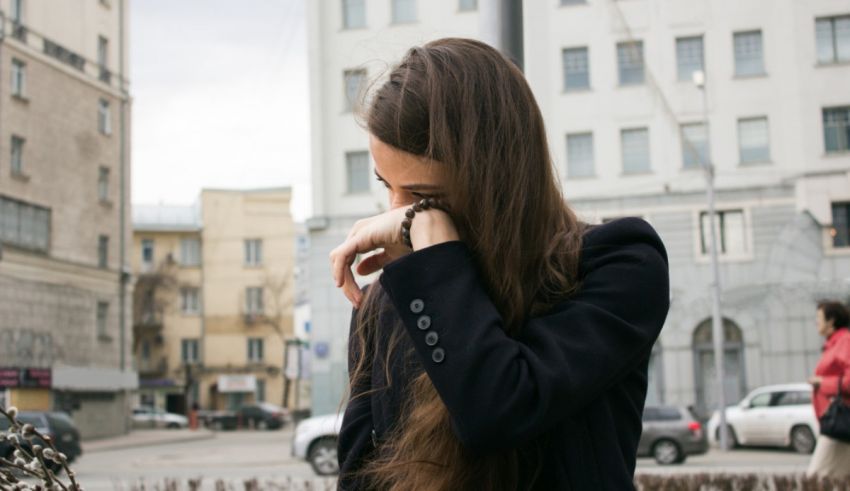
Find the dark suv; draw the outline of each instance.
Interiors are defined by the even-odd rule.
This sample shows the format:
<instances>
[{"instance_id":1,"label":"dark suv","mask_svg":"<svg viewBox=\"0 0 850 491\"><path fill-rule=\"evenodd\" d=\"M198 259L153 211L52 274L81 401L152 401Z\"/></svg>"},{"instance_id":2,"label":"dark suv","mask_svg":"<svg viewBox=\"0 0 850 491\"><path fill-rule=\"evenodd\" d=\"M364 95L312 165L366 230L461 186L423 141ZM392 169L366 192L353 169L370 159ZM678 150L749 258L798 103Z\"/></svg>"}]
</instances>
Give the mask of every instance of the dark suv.
<instances>
[{"instance_id":1,"label":"dark suv","mask_svg":"<svg viewBox=\"0 0 850 491\"><path fill-rule=\"evenodd\" d=\"M39 433L51 436L56 448L67 456L70 463L82 454L79 432L70 416L63 412L40 412L22 412L16 417L20 422L32 424ZM14 447L7 442L0 442L0 456L9 458L14 451ZM9 429L10 422L3 416L0 420L0 432ZM45 444L36 440L36 443Z\"/></svg>"},{"instance_id":2,"label":"dark suv","mask_svg":"<svg viewBox=\"0 0 850 491\"><path fill-rule=\"evenodd\" d=\"M237 419L241 427L254 428L261 430L270 429L278 429L284 426L287 414L286 409L280 407L266 402L261 402L255 404L245 405L239 408L237 412Z\"/></svg>"},{"instance_id":3,"label":"dark suv","mask_svg":"<svg viewBox=\"0 0 850 491\"><path fill-rule=\"evenodd\" d=\"M688 455L705 454L709 448L706 433L701 425L688 408L672 406L648 406L644 409L643 418L643 430L637 452L637 456L652 456L660 465L678 464L684 462Z\"/></svg>"}]
</instances>

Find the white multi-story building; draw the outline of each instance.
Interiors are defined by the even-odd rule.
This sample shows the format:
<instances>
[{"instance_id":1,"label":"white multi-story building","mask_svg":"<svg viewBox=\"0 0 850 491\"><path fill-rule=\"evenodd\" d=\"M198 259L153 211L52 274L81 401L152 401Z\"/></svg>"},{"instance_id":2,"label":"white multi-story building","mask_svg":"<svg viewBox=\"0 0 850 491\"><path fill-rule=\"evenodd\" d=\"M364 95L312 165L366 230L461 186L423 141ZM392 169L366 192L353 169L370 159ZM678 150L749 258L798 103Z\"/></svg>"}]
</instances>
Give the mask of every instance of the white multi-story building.
<instances>
[{"instance_id":1,"label":"white multi-story building","mask_svg":"<svg viewBox=\"0 0 850 491\"><path fill-rule=\"evenodd\" d=\"M745 2L693 0L550 0L524 3L524 68L545 117L551 149L566 198L585 220L596 222L627 215L644 217L658 230L667 245L671 266L672 307L653 357L648 400L695 405L702 412L714 406L711 330L711 281L703 162L710 161L716 169L719 244L726 355L726 400L736 400L748 389L767 383L805 380L818 359L820 342L813 326L814 302L821 298L850 299L850 9L845 0L790 1L756 0ZM332 285L327 258L355 218L381 211L382 189L371 183L366 134L349 112L346 94L356 94L361 80L372 80L411 45L450 35L478 37L480 20L475 1L345 0L311 3L309 32L312 93L314 216L311 220L314 375L314 411L327 412L337 408L344 388L349 306ZM703 72L704 85L696 86L694 72Z\"/></svg>"}]
</instances>

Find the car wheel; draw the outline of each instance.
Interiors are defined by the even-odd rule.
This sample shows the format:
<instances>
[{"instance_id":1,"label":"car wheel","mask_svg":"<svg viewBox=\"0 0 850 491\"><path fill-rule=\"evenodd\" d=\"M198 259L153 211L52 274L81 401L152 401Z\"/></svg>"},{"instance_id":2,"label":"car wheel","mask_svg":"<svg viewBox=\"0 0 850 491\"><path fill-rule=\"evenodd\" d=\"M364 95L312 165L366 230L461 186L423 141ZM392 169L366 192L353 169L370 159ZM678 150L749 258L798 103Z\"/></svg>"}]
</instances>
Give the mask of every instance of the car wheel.
<instances>
[{"instance_id":1,"label":"car wheel","mask_svg":"<svg viewBox=\"0 0 850 491\"><path fill-rule=\"evenodd\" d=\"M791 442L791 446L796 452L804 454L811 454L814 450L816 441L813 432L806 425L799 425L792 428L790 436Z\"/></svg>"},{"instance_id":2,"label":"car wheel","mask_svg":"<svg viewBox=\"0 0 850 491\"><path fill-rule=\"evenodd\" d=\"M268 425L267 421L263 420L258 420L256 424L256 429L259 430L266 430L268 429Z\"/></svg>"},{"instance_id":3,"label":"car wheel","mask_svg":"<svg viewBox=\"0 0 850 491\"><path fill-rule=\"evenodd\" d=\"M726 427L727 433L727 439L729 444L729 448L735 448L740 447L737 438L736 433L732 425L727 423ZM719 446L720 438L720 431L719 427L716 431L715 436Z\"/></svg>"},{"instance_id":4,"label":"car wheel","mask_svg":"<svg viewBox=\"0 0 850 491\"><path fill-rule=\"evenodd\" d=\"M337 442L335 438L327 437L319 440L312 445L309 452L308 459L315 473L322 476L338 474L339 470L337 450Z\"/></svg>"},{"instance_id":5,"label":"car wheel","mask_svg":"<svg viewBox=\"0 0 850 491\"><path fill-rule=\"evenodd\" d=\"M652 448L652 454L657 463L661 465L669 465L679 463L683 461L683 454L680 448L674 441L667 439L662 439L655 443Z\"/></svg>"},{"instance_id":6,"label":"car wheel","mask_svg":"<svg viewBox=\"0 0 850 491\"><path fill-rule=\"evenodd\" d=\"M166 427L169 429L178 429L181 427L180 424L179 424L175 422L169 422Z\"/></svg>"}]
</instances>

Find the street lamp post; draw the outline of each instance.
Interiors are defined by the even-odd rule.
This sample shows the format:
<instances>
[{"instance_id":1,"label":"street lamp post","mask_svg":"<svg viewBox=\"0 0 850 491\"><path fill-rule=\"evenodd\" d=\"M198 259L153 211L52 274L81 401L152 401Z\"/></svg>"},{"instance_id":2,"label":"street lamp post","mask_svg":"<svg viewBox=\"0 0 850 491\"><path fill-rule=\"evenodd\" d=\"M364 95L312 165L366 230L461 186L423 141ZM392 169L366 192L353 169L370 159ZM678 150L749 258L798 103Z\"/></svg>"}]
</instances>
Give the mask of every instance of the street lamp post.
<instances>
[{"instance_id":1,"label":"street lamp post","mask_svg":"<svg viewBox=\"0 0 850 491\"><path fill-rule=\"evenodd\" d=\"M715 198L715 170L709 156L709 152L705 152L705 156L697 152L699 158L705 174L708 205L709 209L710 247L710 254L713 278L712 287L712 332L715 367L717 397L719 408L719 441L721 450L729 450L725 409L726 405L724 383L725 376L724 357L724 334L721 315L720 294L720 276L717 245ZM710 141L708 137L707 94L705 80L705 75L703 71L694 71L692 80L702 93L702 101L703 123L706 133L706 142Z\"/></svg>"}]
</instances>

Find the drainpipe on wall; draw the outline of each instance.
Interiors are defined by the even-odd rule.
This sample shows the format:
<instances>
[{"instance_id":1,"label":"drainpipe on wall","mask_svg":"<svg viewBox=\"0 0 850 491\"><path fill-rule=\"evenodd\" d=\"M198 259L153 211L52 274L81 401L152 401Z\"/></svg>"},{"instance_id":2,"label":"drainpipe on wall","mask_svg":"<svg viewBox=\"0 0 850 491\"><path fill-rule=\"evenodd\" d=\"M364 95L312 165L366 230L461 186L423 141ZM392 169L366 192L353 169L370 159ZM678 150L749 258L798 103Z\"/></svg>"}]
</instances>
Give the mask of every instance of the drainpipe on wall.
<instances>
[{"instance_id":1,"label":"drainpipe on wall","mask_svg":"<svg viewBox=\"0 0 850 491\"><path fill-rule=\"evenodd\" d=\"M126 306L127 285L131 277L130 267L126 263L126 216L128 195L126 181L127 177L126 136L126 107L129 96L125 81L125 61L124 57L125 43L125 11L125 0L118 0L119 24L119 91L121 95L119 107L119 142L120 147L119 160L119 199L120 203L119 258L120 269L119 276L119 332L120 354L120 369L123 375L127 368L126 323L127 304ZM124 410L124 433L130 432L130 402L129 391L126 386L122 389Z\"/></svg>"},{"instance_id":2,"label":"drainpipe on wall","mask_svg":"<svg viewBox=\"0 0 850 491\"><path fill-rule=\"evenodd\" d=\"M119 110L119 182L120 203L119 220L120 224L119 237L120 290L119 295L119 310L120 368L122 372L127 369L126 336L126 302L127 284L130 278L130 271L126 261L126 227L127 187L126 182L127 174L126 169L127 165L126 152L126 107L128 96L125 80L124 52L125 48L124 11L124 0L120 0L118 4L119 18L119 88L121 95Z\"/></svg>"}]
</instances>

